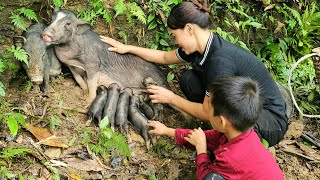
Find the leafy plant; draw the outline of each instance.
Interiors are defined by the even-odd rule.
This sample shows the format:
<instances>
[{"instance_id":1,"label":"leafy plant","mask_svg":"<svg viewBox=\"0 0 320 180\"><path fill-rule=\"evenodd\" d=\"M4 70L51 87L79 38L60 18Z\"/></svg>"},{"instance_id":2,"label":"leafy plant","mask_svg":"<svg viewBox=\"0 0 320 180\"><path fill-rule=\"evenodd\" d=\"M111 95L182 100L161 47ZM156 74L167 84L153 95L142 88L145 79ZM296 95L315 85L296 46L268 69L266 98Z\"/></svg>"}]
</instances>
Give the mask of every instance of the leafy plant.
<instances>
[{"instance_id":1,"label":"leafy plant","mask_svg":"<svg viewBox=\"0 0 320 180\"><path fill-rule=\"evenodd\" d=\"M9 17L14 25L15 26L20 29L25 30L27 29L25 19L27 19L31 21L34 21L39 22L36 14L33 10L22 7L23 8L18 9L11 13L11 16Z\"/></svg>"},{"instance_id":2,"label":"leafy plant","mask_svg":"<svg viewBox=\"0 0 320 180\"><path fill-rule=\"evenodd\" d=\"M175 5L181 2L180 0L174 0L176 1L171 0L167 1L154 1L150 0L147 4L149 10L149 14L147 18L148 29L149 31L154 30L156 30L155 35L155 37L153 43L150 48L154 49L171 50L171 48L168 42L167 41L170 37L170 29L167 27L166 20L171 10L170 6Z\"/></svg>"},{"instance_id":3,"label":"leafy plant","mask_svg":"<svg viewBox=\"0 0 320 180\"><path fill-rule=\"evenodd\" d=\"M15 177L17 176L10 171L4 166L1 166L0 173L0 177L6 178L10 179Z\"/></svg>"},{"instance_id":4,"label":"leafy plant","mask_svg":"<svg viewBox=\"0 0 320 180\"><path fill-rule=\"evenodd\" d=\"M101 133L98 136L99 139L97 144L89 144L90 149L94 152L98 153L99 154L104 158L106 159L110 155L110 151L114 150L113 152L117 154L118 155L124 156L130 158L131 156L131 151L126 141L126 139L123 135L118 132L112 132L110 127L108 127L109 123L108 117L104 117L106 118L103 118L99 125Z\"/></svg>"},{"instance_id":5,"label":"leafy plant","mask_svg":"<svg viewBox=\"0 0 320 180\"><path fill-rule=\"evenodd\" d=\"M12 53L13 53L14 57L20 61L25 63L28 67L28 55L26 51L20 47L16 47L12 45L9 49L8 47L8 51Z\"/></svg>"},{"instance_id":6,"label":"leafy plant","mask_svg":"<svg viewBox=\"0 0 320 180\"><path fill-rule=\"evenodd\" d=\"M116 3L113 9L114 9L116 13L115 16L116 17L120 15L125 14L129 23L133 25L134 25L134 21L133 17L137 18L137 20L141 23L146 24L146 16L144 12L143 11L140 6L138 6L136 2L133 2L125 3L124 0L116 0Z\"/></svg>"},{"instance_id":7,"label":"leafy plant","mask_svg":"<svg viewBox=\"0 0 320 180\"><path fill-rule=\"evenodd\" d=\"M110 25L111 23L112 18L111 17L111 13L109 9L105 6L104 1L100 0L93 0L92 2L91 0L89 4L90 6L91 7L84 10L79 10L78 8L78 17L83 20L87 22L92 26L96 23L96 19L100 17L104 19L107 24Z\"/></svg>"},{"instance_id":8,"label":"leafy plant","mask_svg":"<svg viewBox=\"0 0 320 180\"><path fill-rule=\"evenodd\" d=\"M53 0L54 5L56 8L60 8L62 5L64 1L65 0Z\"/></svg>"},{"instance_id":9,"label":"leafy plant","mask_svg":"<svg viewBox=\"0 0 320 180\"><path fill-rule=\"evenodd\" d=\"M50 131L53 132L56 126L61 126L61 121L58 116L54 115L55 116L51 116L50 123Z\"/></svg>"},{"instance_id":10,"label":"leafy plant","mask_svg":"<svg viewBox=\"0 0 320 180\"><path fill-rule=\"evenodd\" d=\"M18 113L17 113L11 112L13 113L7 113L0 117L0 120L4 120L6 121L12 136L15 137L19 129L19 124L24 128L26 128L26 125L25 120L22 114Z\"/></svg>"},{"instance_id":11,"label":"leafy plant","mask_svg":"<svg viewBox=\"0 0 320 180\"><path fill-rule=\"evenodd\" d=\"M8 148L2 151L1 155L0 156L1 159L7 159L12 158L17 156L18 155L23 156L27 155L25 154L31 150L27 148L20 148L14 149L10 147L11 148Z\"/></svg>"}]
</instances>

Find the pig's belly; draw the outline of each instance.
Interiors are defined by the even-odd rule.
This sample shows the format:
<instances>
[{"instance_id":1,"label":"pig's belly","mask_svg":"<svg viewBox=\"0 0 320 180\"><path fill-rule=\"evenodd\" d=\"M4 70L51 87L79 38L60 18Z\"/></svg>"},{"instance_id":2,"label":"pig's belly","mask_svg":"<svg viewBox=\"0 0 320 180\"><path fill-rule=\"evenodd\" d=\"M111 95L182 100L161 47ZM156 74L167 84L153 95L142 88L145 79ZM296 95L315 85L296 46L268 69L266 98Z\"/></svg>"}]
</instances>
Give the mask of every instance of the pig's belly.
<instances>
[{"instance_id":1,"label":"pig's belly","mask_svg":"<svg viewBox=\"0 0 320 180\"><path fill-rule=\"evenodd\" d=\"M124 70L115 72L108 71L110 72L100 72L100 76L99 78L98 85L103 85L107 86L112 83L116 83L123 89L127 87L132 88L134 92L138 92L142 91L145 92L145 88L142 83L142 80L146 77L152 77L157 84L164 87L168 87L166 83L164 82L166 78L162 75L155 72L147 71L133 71L129 69L128 70Z\"/></svg>"}]
</instances>

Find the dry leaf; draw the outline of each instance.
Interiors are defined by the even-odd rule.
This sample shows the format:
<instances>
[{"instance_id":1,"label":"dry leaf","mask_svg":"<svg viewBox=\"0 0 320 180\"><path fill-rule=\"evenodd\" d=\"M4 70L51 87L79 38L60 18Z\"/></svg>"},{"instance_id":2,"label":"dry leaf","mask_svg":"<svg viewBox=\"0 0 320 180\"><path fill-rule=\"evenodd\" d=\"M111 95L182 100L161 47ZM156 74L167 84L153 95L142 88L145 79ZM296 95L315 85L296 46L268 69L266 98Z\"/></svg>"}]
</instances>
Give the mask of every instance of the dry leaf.
<instances>
[{"instance_id":1,"label":"dry leaf","mask_svg":"<svg viewBox=\"0 0 320 180\"><path fill-rule=\"evenodd\" d=\"M277 22L277 26L275 30L274 29L274 33L277 33L279 30L280 32L280 30L284 25L282 22L278 21Z\"/></svg>"},{"instance_id":2,"label":"dry leaf","mask_svg":"<svg viewBox=\"0 0 320 180\"><path fill-rule=\"evenodd\" d=\"M72 180L82 180L82 178L76 174L75 173L72 173L68 175L70 176Z\"/></svg>"},{"instance_id":3,"label":"dry leaf","mask_svg":"<svg viewBox=\"0 0 320 180\"><path fill-rule=\"evenodd\" d=\"M56 139L53 138L55 138L54 135L52 135L48 129L42 128L37 127L33 126L32 125L27 123L26 126L28 131L32 133L36 138L36 139L40 141L40 144L42 144L55 147L67 148L69 146Z\"/></svg>"},{"instance_id":4,"label":"dry leaf","mask_svg":"<svg viewBox=\"0 0 320 180\"><path fill-rule=\"evenodd\" d=\"M269 5L263 9L265 10L263 11L266 11L274 8L275 6L275 4L271 4Z\"/></svg>"},{"instance_id":5,"label":"dry leaf","mask_svg":"<svg viewBox=\"0 0 320 180\"><path fill-rule=\"evenodd\" d=\"M90 159L88 160L82 160L78 158L69 158L64 160L68 165L68 166L79 170L88 171L102 171L103 169L99 164L98 162Z\"/></svg>"},{"instance_id":6,"label":"dry leaf","mask_svg":"<svg viewBox=\"0 0 320 180\"><path fill-rule=\"evenodd\" d=\"M30 125L32 124L27 123L26 126L28 131L32 133L36 138L36 139L40 141L49 137L52 136L52 135L49 130L45 129L46 128L41 128Z\"/></svg>"}]
</instances>

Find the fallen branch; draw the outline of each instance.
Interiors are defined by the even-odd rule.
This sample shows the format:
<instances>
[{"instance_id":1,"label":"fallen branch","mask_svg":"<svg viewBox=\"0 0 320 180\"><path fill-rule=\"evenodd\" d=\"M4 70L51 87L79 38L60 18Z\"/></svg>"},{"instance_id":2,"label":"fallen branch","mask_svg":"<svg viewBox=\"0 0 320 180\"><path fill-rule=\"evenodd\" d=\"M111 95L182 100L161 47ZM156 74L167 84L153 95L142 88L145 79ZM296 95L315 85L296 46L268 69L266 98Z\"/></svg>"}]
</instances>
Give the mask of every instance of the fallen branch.
<instances>
[{"instance_id":1,"label":"fallen branch","mask_svg":"<svg viewBox=\"0 0 320 180\"><path fill-rule=\"evenodd\" d=\"M62 107L58 106L55 106L55 108L59 108L60 110L60 108L64 110L69 110L76 111L83 114L87 114L87 111L82 109L77 109L69 107L61 106Z\"/></svg>"},{"instance_id":2,"label":"fallen branch","mask_svg":"<svg viewBox=\"0 0 320 180\"><path fill-rule=\"evenodd\" d=\"M304 140L305 139L309 141L319 148L320 146L320 140L309 134L304 132L302 132L301 136Z\"/></svg>"},{"instance_id":3,"label":"fallen branch","mask_svg":"<svg viewBox=\"0 0 320 180\"><path fill-rule=\"evenodd\" d=\"M310 157L297 152L292 150L284 149L281 151L285 152L300 156L301 157L302 157L311 161L317 162L317 160L314 160L316 159Z\"/></svg>"}]
</instances>

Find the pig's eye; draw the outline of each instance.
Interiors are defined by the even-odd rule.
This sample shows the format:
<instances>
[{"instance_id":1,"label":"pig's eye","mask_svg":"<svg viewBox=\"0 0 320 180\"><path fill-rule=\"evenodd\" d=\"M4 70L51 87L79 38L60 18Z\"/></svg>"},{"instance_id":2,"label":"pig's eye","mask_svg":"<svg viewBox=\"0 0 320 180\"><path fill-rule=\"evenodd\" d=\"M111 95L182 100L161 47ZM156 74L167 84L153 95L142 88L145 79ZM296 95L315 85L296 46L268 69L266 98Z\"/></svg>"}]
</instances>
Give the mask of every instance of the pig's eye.
<instances>
[{"instance_id":1,"label":"pig's eye","mask_svg":"<svg viewBox=\"0 0 320 180\"><path fill-rule=\"evenodd\" d=\"M71 24L71 22L66 22L65 24L66 26L70 26Z\"/></svg>"}]
</instances>

